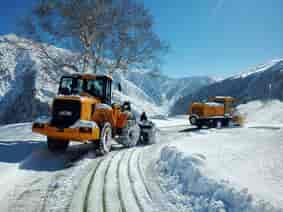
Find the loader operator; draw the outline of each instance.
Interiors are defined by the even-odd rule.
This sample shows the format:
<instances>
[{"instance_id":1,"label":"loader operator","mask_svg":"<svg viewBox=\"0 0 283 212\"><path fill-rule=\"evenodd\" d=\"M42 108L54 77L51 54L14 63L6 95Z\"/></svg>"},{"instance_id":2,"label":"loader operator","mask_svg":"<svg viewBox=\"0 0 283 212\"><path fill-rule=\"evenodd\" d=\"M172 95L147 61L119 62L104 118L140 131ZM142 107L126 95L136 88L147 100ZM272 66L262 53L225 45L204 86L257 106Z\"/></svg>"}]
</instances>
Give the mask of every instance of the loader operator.
<instances>
[{"instance_id":1,"label":"loader operator","mask_svg":"<svg viewBox=\"0 0 283 212\"><path fill-rule=\"evenodd\" d=\"M148 120L147 116L145 112L143 112L140 117L140 120L141 122L148 121Z\"/></svg>"}]
</instances>

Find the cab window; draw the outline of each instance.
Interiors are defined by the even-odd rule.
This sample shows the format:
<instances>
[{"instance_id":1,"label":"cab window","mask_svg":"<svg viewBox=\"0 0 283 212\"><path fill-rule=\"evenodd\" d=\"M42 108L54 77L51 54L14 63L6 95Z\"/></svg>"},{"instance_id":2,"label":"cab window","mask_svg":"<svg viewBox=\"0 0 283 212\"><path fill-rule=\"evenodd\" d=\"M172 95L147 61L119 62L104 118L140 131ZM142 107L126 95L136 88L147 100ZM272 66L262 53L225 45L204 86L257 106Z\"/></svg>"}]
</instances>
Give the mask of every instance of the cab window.
<instances>
[{"instance_id":1,"label":"cab window","mask_svg":"<svg viewBox=\"0 0 283 212\"><path fill-rule=\"evenodd\" d=\"M104 97L104 81L102 80L95 79L97 80L87 80L86 87L86 92L87 92L93 96L100 97Z\"/></svg>"},{"instance_id":2,"label":"cab window","mask_svg":"<svg viewBox=\"0 0 283 212\"><path fill-rule=\"evenodd\" d=\"M65 77L63 78L62 78L59 89L59 94L66 95L70 95L75 94L75 95L79 94L82 90L83 81L81 79L69 77Z\"/></svg>"}]
</instances>

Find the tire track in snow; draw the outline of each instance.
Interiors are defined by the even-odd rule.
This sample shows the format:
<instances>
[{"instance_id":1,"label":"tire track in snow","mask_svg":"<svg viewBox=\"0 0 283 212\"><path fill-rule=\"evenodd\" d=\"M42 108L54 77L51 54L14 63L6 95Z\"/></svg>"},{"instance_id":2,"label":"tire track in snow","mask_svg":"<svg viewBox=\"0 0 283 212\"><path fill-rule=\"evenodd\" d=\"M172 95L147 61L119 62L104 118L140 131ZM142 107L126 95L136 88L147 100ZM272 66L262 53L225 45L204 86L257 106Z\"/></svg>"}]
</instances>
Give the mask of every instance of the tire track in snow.
<instances>
[{"instance_id":1,"label":"tire track in snow","mask_svg":"<svg viewBox=\"0 0 283 212\"><path fill-rule=\"evenodd\" d=\"M141 165L141 158L142 154L140 151L137 159L137 166L140 177L145 189L147 194L151 201L152 201L152 196L148 186L145 179Z\"/></svg>"},{"instance_id":2,"label":"tire track in snow","mask_svg":"<svg viewBox=\"0 0 283 212\"><path fill-rule=\"evenodd\" d=\"M136 151L137 153L137 149L136 149L134 150L130 153L130 155L128 161L127 172L131 187L131 190L133 194L140 211L143 212L145 212L145 210L138 196L137 190L136 189L134 185L134 179L132 175L131 174L131 169L132 171L131 164L132 159L133 161L133 157L135 153Z\"/></svg>"},{"instance_id":3,"label":"tire track in snow","mask_svg":"<svg viewBox=\"0 0 283 212\"><path fill-rule=\"evenodd\" d=\"M112 206L111 208L116 208L120 209L117 211L124 211L124 207L119 195L119 189L118 172L117 172L119 165L123 159L123 158L126 153L126 151L122 151L124 152L119 152L119 154L116 154L108 165L104 176L103 196L103 212L104 212L108 211L107 206L109 205L106 203L110 201L106 201L110 199ZM116 193L117 200L116 204L118 204L117 206L113 205L115 204L115 199L111 199L113 193ZM114 180L114 184L110 184L112 183L108 180L110 179L113 183ZM118 161L114 160L114 157L115 157L116 160L116 156ZM119 159L118 157L119 155L120 157ZM111 168L111 166L115 166Z\"/></svg>"},{"instance_id":4,"label":"tire track in snow","mask_svg":"<svg viewBox=\"0 0 283 212\"><path fill-rule=\"evenodd\" d=\"M99 160L86 179L83 193L83 202L80 207L79 211L86 212L94 211L101 212L146 212L148 208L147 203L152 203L152 199L147 185L146 184L140 162L141 158L142 149L134 148L132 149L119 151ZM73 200L77 202L77 199ZM70 211L75 211L71 209Z\"/></svg>"},{"instance_id":5,"label":"tire track in snow","mask_svg":"<svg viewBox=\"0 0 283 212\"><path fill-rule=\"evenodd\" d=\"M122 194L122 190L120 175L120 171L122 162L124 159L126 155L127 154L124 154L119 161L116 171L116 175L118 180L118 193L119 199L121 203L121 210L122 212L126 212L127 211L126 208L126 204L124 200L123 199Z\"/></svg>"},{"instance_id":6,"label":"tire track in snow","mask_svg":"<svg viewBox=\"0 0 283 212\"><path fill-rule=\"evenodd\" d=\"M87 188L84 199L82 211L84 212L88 212L92 210L95 205L95 211L100 211L105 212L105 209L103 203L103 195L105 184L105 178L107 171L109 168L113 159L118 153L119 152L117 152L110 156L107 156L100 160L93 172L91 178L88 183ZM103 176L98 176L101 175Z\"/></svg>"},{"instance_id":7,"label":"tire track in snow","mask_svg":"<svg viewBox=\"0 0 283 212\"><path fill-rule=\"evenodd\" d=\"M141 152L141 149L136 148L128 151L127 152L119 165L119 178L120 190L119 188L121 202L123 206L123 211L136 211L145 212L149 209L146 207L147 203L151 203L151 199L147 192L141 175L139 174L141 173L138 169L138 161L137 159ZM121 185L124 185L123 189L122 190ZM142 199L146 196L147 198ZM147 201L144 200L149 200Z\"/></svg>"},{"instance_id":8,"label":"tire track in snow","mask_svg":"<svg viewBox=\"0 0 283 212\"><path fill-rule=\"evenodd\" d=\"M92 187L95 176L97 173L97 171L100 167L102 163L105 159L104 157L103 159L99 159L101 160L99 161L94 169L89 182L87 188L86 192L85 197L83 208L83 212L87 212L88 210L89 195L91 190L91 185Z\"/></svg>"},{"instance_id":9,"label":"tire track in snow","mask_svg":"<svg viewBox=\"0 0 283 212\"><path fill-rule=\"evenodd\" d=\"M130 212L134 211L135 212L141 211L142 212L139 200L136 197L135 191L133 187L133 184L130 179L129 172L129 167L130 161L132 156L136 150L137 149L129 149L119 164L118 170L119 189L119 194L121 202L122 210L122 212L126 212L126 211Z\"/></svg>"}]
</instances>

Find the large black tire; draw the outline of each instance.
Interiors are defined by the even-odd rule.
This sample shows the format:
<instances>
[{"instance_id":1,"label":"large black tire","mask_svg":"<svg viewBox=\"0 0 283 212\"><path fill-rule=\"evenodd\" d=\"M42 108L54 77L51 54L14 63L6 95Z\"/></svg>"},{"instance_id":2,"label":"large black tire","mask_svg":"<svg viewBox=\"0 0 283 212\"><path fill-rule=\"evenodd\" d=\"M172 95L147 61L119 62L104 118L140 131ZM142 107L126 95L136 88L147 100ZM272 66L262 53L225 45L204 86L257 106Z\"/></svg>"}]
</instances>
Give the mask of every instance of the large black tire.
<instances>
[{"instance_id":1,"label":"large black tire","mask_svg":"<svg viewBox=\"0 0 283 212\"><path fill-rule=\"evenodd\" d=\"M193 125L197 125L198 124L198 120L196 116L193 115L189 117L190 124Z\"/></svg>"},{"instance_id":2,"label":"large black tire","mask_svg":"<svg viewBox=\"0 0 283 212\"><path fill-rule=\"evenodd\" d=\"M230 127L231 126L230 121L231 120L227 118L223 120L223 127Z\"/></svg>"},{"instance_id":3,"label":"large black tire","mask_svg":"<svg viewBox=\"0 0 283 212\"><path fill-rule=\"evenodd\" d=\"M122 130L122 134L117 138L117 142L123 145L128 148L133 147L137 145L140 138L140 128L136 122L135 120L128 120L128 124Z\"/></svg>"},{"instance_id":4,"label":"large black tire","mask_svg":"<svg viewBox=\"0 0 283 212\"><path fill-rule=\"evenodd\" d=\"M52 152L65 152L68 147L69 143L69 141L63 140L59 140L48 137L47 140L47 142L48 150Z\"/></svg>"},{"instance_id":5,"label":"large black tire","mask_svg":"<svg viewBox=\"0 0 283 212\"><path fill-rule=\"evenodd\" d=\"M112 142L112 128L110 124L110 123L106 122L108 123L103 124L103 126L101 128L101 133L99 143L99 150L100 154L104 155L108 154L111 150Z\"/></svg>"},{"instance_id":6,"label":"large black tire","mask_svg":"<svg viewBox=\"0 0 283 212\"><path fill-rule=\"evenodd\" d=\"M138 125L136 124L132 126L128 129L128 133L126 137L127 141L127 145L126 145L128 148L133 147L137 145L140 137L140 129Z\"/></svg>"},{"instance_id":7,"label":"large black tire","mask_svg":"<svg viewBox=\"0 0 283 212\"><path fill-rule=\"evenodd\" d=\"M155 127L153 126L152 128L148 129L144 129L141 127L140 135L139 144L145 145L149 145L157 143L156 142L156 137L157 137L156 135L157 131Z\"/></svg>"}]
</instances>

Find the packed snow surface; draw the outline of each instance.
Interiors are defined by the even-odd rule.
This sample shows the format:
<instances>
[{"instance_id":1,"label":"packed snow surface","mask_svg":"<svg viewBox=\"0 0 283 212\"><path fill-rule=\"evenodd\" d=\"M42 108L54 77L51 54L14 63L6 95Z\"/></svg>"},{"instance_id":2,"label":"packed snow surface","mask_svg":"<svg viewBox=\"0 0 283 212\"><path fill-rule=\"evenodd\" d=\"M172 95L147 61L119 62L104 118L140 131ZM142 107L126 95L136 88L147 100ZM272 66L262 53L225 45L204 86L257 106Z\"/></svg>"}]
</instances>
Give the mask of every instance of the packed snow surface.
<instances>
[{"instance_id":1,"label":"packed snow surface","mask_svg":"<svg viewBox=\"0 0 283 212\"><path fill-rule=\"evenodd\" d=\"M163 188L171 195L171 199L178 204L182 204L185 211L283 211L283 153L282 102L273 101L264 103L255 101L238 107L238 109L246 116L246 125L242 128L220 129L210 129L196 130L189 126L179 131L175 138L162 149L160 157L157 163L156 168L160 174L160 182Z\"/></svg>"},{"instance_id":2,"label":"packed snow surface","mask_svg":"<svg viewBox=\"0 0 283 212\"><path fill-rule=\"evenodd\" d=\"M89 150L89 146L85 145L72 145L65 154L54 154L48 151L45 142L45 137L31 133L31 123L22 123L18 124L8 125L0 127L0 169L1 173L0 178L0 211L7 211L12 212L27 211L31 212L42 211L65 211L71 198L73 193L80 183L81 179L85 174L88 165L93 160L91 154L86 154ZM75 166L76 159L84 155L84 160L78 161Z\"/></svg>"},{"instance_id":3,"label":"packed snow surface","mask_svg":"<svg viewBox=\"0 0 283 212\"><path fill-rule=\"evenodd\" d=\"M168 128L178 126L184 126L188 125L189 121L187 116L185 116L181 115L181 116L172 117L162 116L155 116L151 117L153 122L155 123L158 128Z\"/></svg>"}]
</instances>

